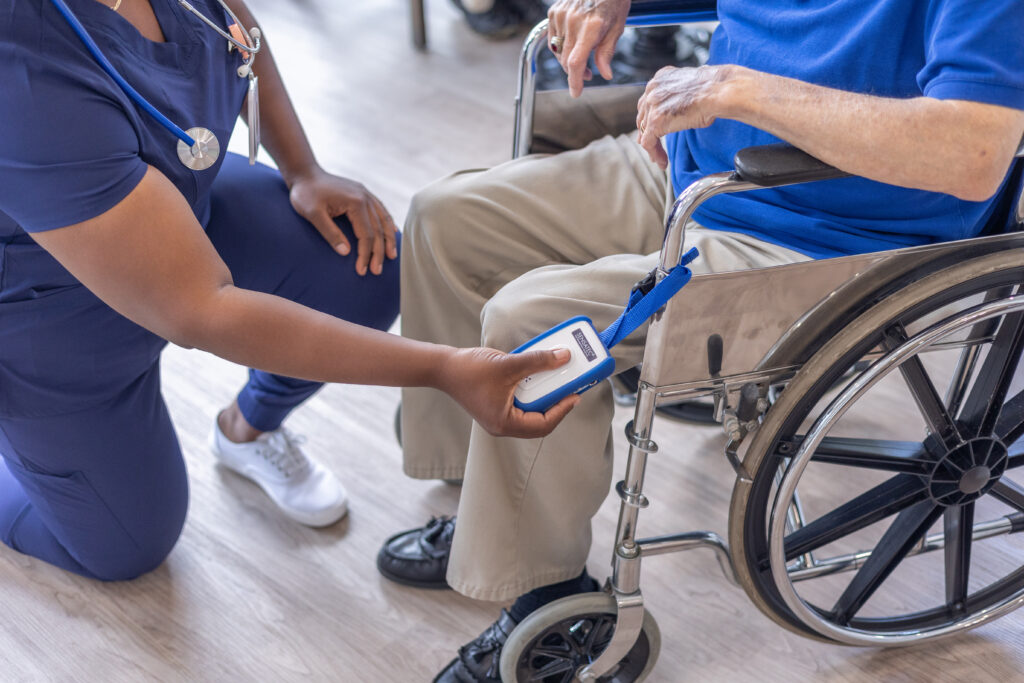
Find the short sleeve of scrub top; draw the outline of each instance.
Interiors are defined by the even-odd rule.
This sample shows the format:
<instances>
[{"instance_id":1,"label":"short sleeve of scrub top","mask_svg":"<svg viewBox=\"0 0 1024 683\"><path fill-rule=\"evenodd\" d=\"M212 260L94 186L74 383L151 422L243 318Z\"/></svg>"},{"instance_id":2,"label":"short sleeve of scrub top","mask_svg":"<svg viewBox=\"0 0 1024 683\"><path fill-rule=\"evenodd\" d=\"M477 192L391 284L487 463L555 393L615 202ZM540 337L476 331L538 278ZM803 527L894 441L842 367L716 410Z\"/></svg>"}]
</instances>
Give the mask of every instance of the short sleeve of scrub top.
<instances>
[{"instance_id":1,"label":"short sleeve of scrub top","mask_svg":"<svg viewBox=\"0 0 1024 683\"><path fill-rule=\"evenodd\" d=\"M0 121L4 122L4 130L0 137L0 208L28 232L51 230L87 220L102 214L120 202L139 184L148 167L140 157L138 135L119 102L106 96L71 66L23 53L18 44L0 44Z\"/></svg>"}]
</instances>

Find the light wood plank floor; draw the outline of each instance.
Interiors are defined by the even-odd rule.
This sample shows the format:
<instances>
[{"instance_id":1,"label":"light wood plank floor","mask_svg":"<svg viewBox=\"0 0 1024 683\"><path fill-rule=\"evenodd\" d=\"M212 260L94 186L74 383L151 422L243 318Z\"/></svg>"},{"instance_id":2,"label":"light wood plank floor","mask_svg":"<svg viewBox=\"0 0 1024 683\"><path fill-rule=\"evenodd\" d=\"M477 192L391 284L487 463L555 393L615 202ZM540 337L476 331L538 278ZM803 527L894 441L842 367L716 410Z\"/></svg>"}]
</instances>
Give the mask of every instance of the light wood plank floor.
<instances>
[{"instance_id":1,"label":"light wood plank floor","mask_svg":"<svg viewBox=\"0 0 1024 683\"><path fill-rule=\"evenodd\" d=\"M351 515L333 528L316 532L284 520L256 487L214 466L204 444L214 413L230 400L244 378L244 370L200 352L170 348L164 355L165 391L191 472L191 512L180 542L164 566L135 582L107 586L75 577L6 549L0 549L0 681L286 681L425 682L494 617L498 606L474 602L451 592L418 591L391 584L377 576L373 559L384 537L455 509L459 489L442 484L409 480L400 473L400 450L391 433L397 390L346 386L329 386L294 415L289 425L309 436L309 450L343 476L351 495ZM495 164L508 156L517 41L495 44L471 35L445 0L428 1L431 52L420 55L410 47L406 1L249 0L267 33L319 156L334 171L364 180L402 220L413 191L441 175L462 168ZM651 681L825 681L839 683L886 681L1024 681L1024 612L952 640L896 652L829 646L791 635L761 615L740 590L723 580L710 553L702 552L653 559L645 564L644 589L664 636L663 652ZM724 531L732 474L720 455L723 441L718 432L659 422L655 431L665 453L654 458L648 492L654 503L641 522L644 535L699 528ZM610 499L597 517L590 572L605 576L617 507ZM615 421L618 434L630 415L621 409ZM236 136L231 148L241 151L245 141Z\"/></svg>"}]
</instances>

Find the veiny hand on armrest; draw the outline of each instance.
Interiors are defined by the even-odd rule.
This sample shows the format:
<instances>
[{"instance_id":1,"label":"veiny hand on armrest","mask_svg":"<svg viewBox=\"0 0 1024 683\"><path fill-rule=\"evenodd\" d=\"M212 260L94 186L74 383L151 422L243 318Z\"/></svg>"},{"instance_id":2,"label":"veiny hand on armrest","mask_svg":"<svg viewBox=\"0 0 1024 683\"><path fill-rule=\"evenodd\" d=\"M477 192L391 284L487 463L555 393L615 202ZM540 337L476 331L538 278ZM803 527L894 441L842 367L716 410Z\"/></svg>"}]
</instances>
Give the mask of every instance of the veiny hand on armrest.
<instances>
[{"instance_id":1,"label":"veiny hand on armrest","mask_svg":"<svg viewBox=\"0 0 1024 683\"><path fill-rule=\"evenodd\" d=\"M660 139L678 130L707 127L718 117L737 120L773 134L826 163L848 173L899 186L946 193L968 201L985 201L999 189L1024 131L1024 111L971 101L943 100L923 96L903 99L879 97L829 88L732 65L691 68L668 67L659 71L650 82L638 106L638 127L642 132L640 143L663 168L668 161Z\"/></svg>"},{"instance_id":2,"label":"veiny hand on armrest","mask_svg":"<svg viewBox=\"0 0 1024 683\"><path fill-rule=\"evenodd\" d=\"M33 234L34 239L102 300L123 315L151 331L182 346L199 348L240 364L290 376L319 381L438 388L450 394L489 431L500 435L534 437L550 432L577 401L569 398L543 414L521 412L513 406L513 392L518 381L529 374L561 365L566 359L550 351L512 356L488 349L461 350L415 341L352 324L275 296L236 288L227 269L179 192L158 170L150 167L140 184L121 203L98 217L67 227Z\"/></svg>"}]
</instances>

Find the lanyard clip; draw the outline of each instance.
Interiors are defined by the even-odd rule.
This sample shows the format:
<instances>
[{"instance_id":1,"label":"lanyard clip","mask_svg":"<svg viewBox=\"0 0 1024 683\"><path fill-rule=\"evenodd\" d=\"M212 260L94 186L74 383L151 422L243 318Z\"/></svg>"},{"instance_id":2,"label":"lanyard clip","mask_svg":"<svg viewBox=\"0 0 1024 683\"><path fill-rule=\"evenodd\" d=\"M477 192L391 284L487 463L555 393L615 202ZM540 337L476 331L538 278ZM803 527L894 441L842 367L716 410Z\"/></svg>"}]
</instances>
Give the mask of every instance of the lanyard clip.
<instances>
[{"instance_id":1,"label":"lanyard clip","mask_svg":"<svg viewBox=\"0 0 1024 683\"><path fill-rule=\"evenodd\" d=\"M634 285L631 291L631 296L637 293L645 296L654 288L657 283L657 268L650 271L645 277Z\"/></svg>"}]
</instances>

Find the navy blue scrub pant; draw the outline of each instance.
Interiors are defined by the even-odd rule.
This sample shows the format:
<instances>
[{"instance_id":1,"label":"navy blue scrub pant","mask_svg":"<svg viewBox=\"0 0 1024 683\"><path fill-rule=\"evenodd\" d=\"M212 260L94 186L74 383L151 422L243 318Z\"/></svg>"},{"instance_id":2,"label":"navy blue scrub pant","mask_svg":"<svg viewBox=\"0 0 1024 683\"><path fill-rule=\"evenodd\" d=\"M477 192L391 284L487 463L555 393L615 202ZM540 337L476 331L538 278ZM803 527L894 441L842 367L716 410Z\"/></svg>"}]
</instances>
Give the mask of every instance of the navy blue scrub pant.
<instances>
[{"instance_id":1,"label":"navy blue scrub pant","mask_svg":"<svg viewBox=\"0 0 1024 683\"><path fill-rule=\"evenodd\" d=\"M0 245L0 448L6 467L0 466L0 537L9 547L84 576L105 580L129 579L159 566L176 542L185 519L189 493L183 456L160 391L159 354L165 342L123 318L81 287L47 255L29 244ZM213 185L208 235L229 268L238 287L274 294L360 325L386 330L398 314L399 272L397 261L386 261L381 276L355 274L354 255L338 256L308 222L291 210L286 187L277 172L230 155ZM263 431L276 429L288 413L322 385L253 370L237 401L249 424ZM337 221L355 246L355 240L347 220Z\"/></svg>"}]
</instances>

